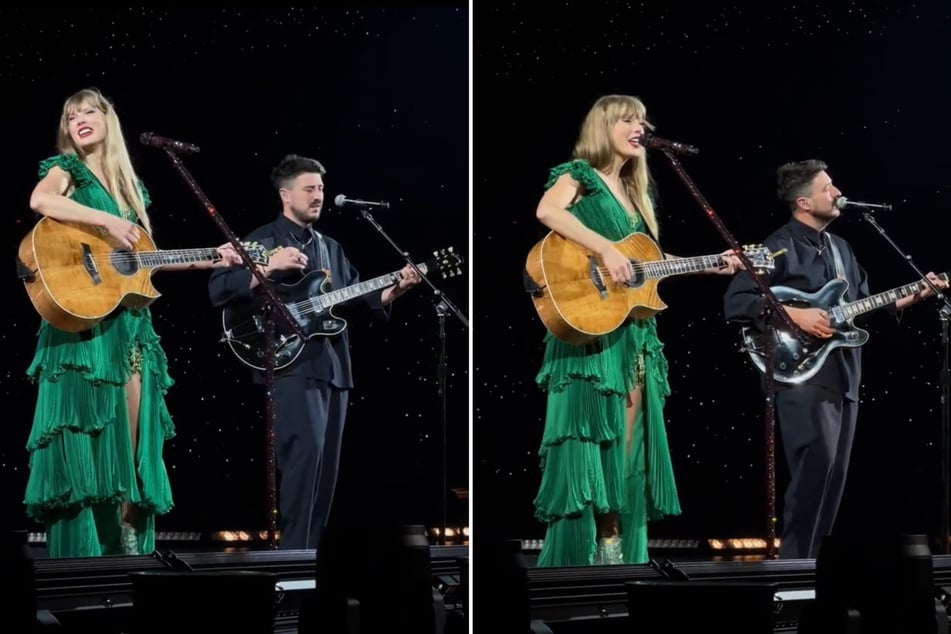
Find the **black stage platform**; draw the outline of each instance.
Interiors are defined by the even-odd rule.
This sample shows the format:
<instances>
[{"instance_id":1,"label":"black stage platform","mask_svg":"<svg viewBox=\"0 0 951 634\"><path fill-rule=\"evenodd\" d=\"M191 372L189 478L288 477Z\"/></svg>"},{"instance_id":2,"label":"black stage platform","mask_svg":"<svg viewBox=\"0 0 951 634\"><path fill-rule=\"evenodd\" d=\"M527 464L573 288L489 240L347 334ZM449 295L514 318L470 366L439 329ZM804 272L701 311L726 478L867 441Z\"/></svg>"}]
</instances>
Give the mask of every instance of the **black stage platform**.
<instances>
[{"instance_id":1,"label":"black stage platform","mask_svg":"<svg viewBox=\"0 0 951 634\"><path fill-rule=\"evenodd\" d=\"M112 556L93 558L47 559L43 543L24 543L24 538L14 535L12 547L8 541L2 563L6 589L0 611L5 616L0 624L0 631L30 632L27 628L11 630L25 607L35 598L36 633L95 632L99 634L133 634L144 629L135 627L135 587L151 587L150 607L157 620L169 621L170 613L197 612L204 616L189 622L204 624L184 631L225 631L214 626L214 613L230 618L248 609L249 619L242 631L297 633L302 610L313 598L316 586L316 550L273 550L264 543L217 545L208 550L208 539L157 540L155 552L149 556ZM466 632L461 576L468 567L468 545L430 545L427 570L431 577L432 608L437 633ZM379 586L379 592L393 591L385 586L404 577L404 572L393 568L394 561L405 566L408 560L370 541L362 552L335 554L335 561L353 559L355 569L346 573L348 578L365 578L367 587ZM255 631L250 612L266 593L248 594L256 590L245 582L262 580L274 589L272 619ZM171 597L163 602L154 595L156 587ZM359 615L355 610L353 632L358 632ZM31 598L29 585L35 589Z\"/></svg>"},{"instance_id":2,"label":"black stage platform","mask_svg":"<svg viewBox=\"0 0 951 634\"><path fill-rule=\"evenodd\" d=\"M817 559L768 559L763 553L703 552L697 549L652 549L650 564L632 565L535 568L536 548L494 544L494 557L488 546L475 548L473 632L482 632L505 627L498 615L509 610L521 621L530 620L533 634L598 634L644 632L683 633L728 631L732 634L776 632L863 633L885 631L895 634L924 632L942 634L949 632L947 613L951 597L951 555L931 555L926 544L913 558L897 552L893 537L862 540L843 557L828 557L822 571L823 598L835 593L874 615L860 625L856 610L851 613L854 622L814 626L816 609L829 603L817 604ZM933 614L934 626L893 630L870 629L877 615L908 609L912 589L925 598L925 609Z\"/></svg>"}]
</instances>

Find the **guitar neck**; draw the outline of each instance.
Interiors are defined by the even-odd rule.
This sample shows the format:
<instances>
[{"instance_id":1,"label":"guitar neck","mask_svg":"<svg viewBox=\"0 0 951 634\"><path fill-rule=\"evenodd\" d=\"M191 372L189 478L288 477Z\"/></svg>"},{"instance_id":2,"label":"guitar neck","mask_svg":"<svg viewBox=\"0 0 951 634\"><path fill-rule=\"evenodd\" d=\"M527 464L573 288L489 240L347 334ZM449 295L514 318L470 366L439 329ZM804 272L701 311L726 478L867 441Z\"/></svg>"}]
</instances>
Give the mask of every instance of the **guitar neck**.
<instances>
[{"instance_id":1,"label":"guitar neck","mask_svg":"<svg viewBox=\"0 0 951 634\"><path fill-rule=\"evenodd\" d=\"M862 314L881 308L892 305L900 299L914 295L927 288L926 282L919 281L895 288L864 298L843 304L842 308L845 318L850 319ZM942 280L947 281L947 273L939 276Z\"/></svg>"},{"instance_id":2,"label":"guitar neck","mask_svg":"<svg viewBox=\"0 0 951 634\"><path fill-rule=\"evenodd\" d=\"M135 259L139 266L149 268L159 267L165 265L194 263L220 260L220 255L215 248L195 248L193 249L165 250L145 251L135 252Z\"/></svg>"},{"instance_id":3,"label":"guitar neck","mask_svg":"<svg viewBox=\"0 0 951 634\"><path fill-rule=\"evenodd\" d=\"M325 309L333 306L362 296L374 291L385 288L399 282L399 270L343 288L331 291L321 295L305 300L318 309ZM417 264L418 268L425 274L427 270L425 264Z\"/></svg>"},{"instance_id":4,"label":"guitar neck","mask_svg":"<svg viewBox=\"0 0 951 634\"><path fill-rule=\"evenodd\" d=\"M640 266L648 278L661 278L676 275L694 273L708 269L721 267L724 263L723 255L715 255L699 256L647 262L633 262L635 267Z\"/></svg>"}]
</instances>

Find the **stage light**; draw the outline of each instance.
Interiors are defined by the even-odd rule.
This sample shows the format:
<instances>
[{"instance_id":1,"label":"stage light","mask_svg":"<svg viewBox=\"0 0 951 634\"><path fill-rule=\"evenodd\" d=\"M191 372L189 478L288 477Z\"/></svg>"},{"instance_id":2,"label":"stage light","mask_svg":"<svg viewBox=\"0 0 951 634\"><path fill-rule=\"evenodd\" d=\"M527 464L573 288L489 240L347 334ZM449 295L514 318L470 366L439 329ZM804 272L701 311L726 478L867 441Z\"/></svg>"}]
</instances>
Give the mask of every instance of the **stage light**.
<instances>
[{"instance_id":1,"label":"stage light","mask_svg":"<svg viewBox=\"0 0 951 634\"><path fill-rule=\"evenodd\" d=\"M816 560L816 602L801 614L798 629L799 634L854 632L858 634L946 634L948 630L947 611L935 594L933 560L925 535L853 535L849 536L828 536L824 538Z\"/></svg>"},{"instance_id":2,"label":"stage light","mask_svg":"<svg viewBox=\"0 0 951 634\"><path fill-rule=\"evenodd\" d=\"M201 541L202 536L200 532L190 531L174 531L166 532L158 531L155 536L156 542L196 542ZM45 532L30 532L26 534L28 542L32 544L47 544L47 536Z\"/></svg>"}]
</instances>

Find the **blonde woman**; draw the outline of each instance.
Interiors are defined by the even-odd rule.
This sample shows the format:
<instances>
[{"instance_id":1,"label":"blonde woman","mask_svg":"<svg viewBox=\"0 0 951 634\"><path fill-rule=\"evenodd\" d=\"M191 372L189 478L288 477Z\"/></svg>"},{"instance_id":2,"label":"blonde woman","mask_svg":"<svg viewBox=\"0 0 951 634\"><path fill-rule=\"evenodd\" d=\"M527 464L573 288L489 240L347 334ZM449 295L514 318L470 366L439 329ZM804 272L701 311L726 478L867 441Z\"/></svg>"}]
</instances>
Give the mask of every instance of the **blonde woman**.
<instances>
[{"instance_id":1,"label":"blonde woman","mask_svg":"<svg viewBox=\"0 0 951 634\"><path fill-rule=\"evenodd\" d=\"M572 345L547 334L543 364L535 380L547 393L546 419L540 451L542 478L535 502L536 518L548 525L544 544L537 566L647 563L647 522L681 512L665 431L664 407L669 391L666 362L654 319L632 320L590 344ZM632 262L612 244L637 231L658 239L659 226L649 188L649 172L641 136L649 127L644 104L637 97L607 94L596 101L584 119L572 161L554 167L536 211L537 219L555 233L599 255L613 282L623 283L633 278ZM725 250L725 266L702 271L715 274L733 274L741 267L738 257Z\"/></svg>"},{"instance_id":2,"label":"blonde woman","mask_svg":"<svg viewBox=\"0 0 951 634\"><path fill-rule=\"evenodd\" d=\"M88 557L111 554L149 554L154 550L155 516L169 511L174 503L162 455L164 442L175 432L164 398L173 381L167 372L167 359L152 324L149 308L118 310L90 330L78 333L61 331L44 320L40 324L36 353L26 375L38 385L38 399L27 448L30 453L30 473L24 500L28 516L46 525L49 557ZM152 233L148 215L149 196L133 169L114 105L96 89L84 89L67 98L63 106L57 137L58 154L41 161L38 180L29 203L33 211L59 221L91 225L117 247L132 249L143 229ZM230 243L217 248L221 258L214 262L173 265L159 270L224 267L241 262Z\"/></svg>"}]
</instances>

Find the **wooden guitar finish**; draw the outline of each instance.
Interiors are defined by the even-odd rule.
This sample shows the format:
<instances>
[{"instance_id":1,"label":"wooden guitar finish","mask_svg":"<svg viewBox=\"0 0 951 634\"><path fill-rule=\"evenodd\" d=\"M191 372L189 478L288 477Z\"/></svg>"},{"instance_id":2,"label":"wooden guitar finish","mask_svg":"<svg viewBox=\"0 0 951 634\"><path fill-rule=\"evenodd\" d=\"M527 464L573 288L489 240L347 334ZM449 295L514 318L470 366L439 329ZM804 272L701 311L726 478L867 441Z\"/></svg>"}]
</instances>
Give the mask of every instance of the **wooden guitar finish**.
<instances>
[{"instance_id":1,"label":"wooden guitar finish","mask_svg":"<svg viewBox=\"0 0 951 634\"><path fill-rule=\"evenodd\" d=\"M664 277L697 272L722 265L725 261L720 254L667 260L654 240L644 233L634 233L614 243L615 247L633 263L634 277L625 284L615 284L597 255L551 231L530 250L526 263L527 286L540 319L554 336L570 344L583 345L613 331L630 319L648 319L668 307L659 296L658 285ZM761 246L747 246L743 250L758 270L774 268L775 264L769 251Z\"/></svg>"},{"instance_id":2,"label":"wooden guitar finish","mask_svg":"<svg viewBox=\"0 0 951 634\"><path fill-rule=\"evenodd\" d=\"M119 307L135 309L147 307L160 296L150 279L156 268L169 264L219 260L216 248L158 251L150 234L139 226L139 239L131 251L114 248L90 225L61 222L44 216L21 241L18 252L19 275L34 307L41 317L57 328L70 332L81 332L92 328ZM266 254L259 246L249 245L256 253L248 253L258 262L267 263Z\"/></svg>"}]
</instances>

